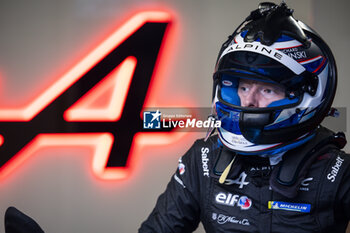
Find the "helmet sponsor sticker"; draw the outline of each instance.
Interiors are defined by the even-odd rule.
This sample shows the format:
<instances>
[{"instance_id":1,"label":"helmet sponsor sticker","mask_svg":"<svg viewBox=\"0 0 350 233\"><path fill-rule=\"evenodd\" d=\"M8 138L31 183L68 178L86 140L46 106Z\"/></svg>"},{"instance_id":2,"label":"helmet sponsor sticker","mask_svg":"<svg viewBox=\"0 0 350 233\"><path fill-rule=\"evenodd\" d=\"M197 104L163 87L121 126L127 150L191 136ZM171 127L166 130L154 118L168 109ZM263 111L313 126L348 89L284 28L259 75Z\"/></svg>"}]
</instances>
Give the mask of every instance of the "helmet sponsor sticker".
<instances>
[{"instance_id":1,"label":"helmet sponsor sticker","mask_svg":"<svg viewBox=\"0 0 350 233\"><path fill-rule=\"evenodd\" d=\"M281 210L293 211L298 212L310 213L311 207L311 205L310 204L300 203L292 203L276 201L269 201L268 204L268 209Z\"/></svg>"},{"instance_id":2,"label":"helmet sponsor sticker","mask_svg":"<svg viewBox=\"0 0 350 233\"><path fill-rule=\"evenodd\" d=\"M263 45L259 42L251 42L249 43L244 42L236 44L232 44L225 49L221 55L220 59L225 55L232 52L241 51L245 51L257 53L264 55L273 59L283 64L296 74L298 75L305 71L305 68L301 65L295 60L291 57L284 53L277 50L272 47L267 46Z\"/></svg>"},{"instance_id":3,"label":"helmet sponsor sticker","mask_svg":"<svg viewBox=\"0 0 350 233\"><path fill-rule=\"evenodd\" d=\"M223 80L222 83L224 86L232 86L233 84L231 81L227 80Z\"/></svg>"},{"instance_id":4,"label":"helmet sponsor sticker","mask_svg":"<svg viewBox=\"0 0 350 233\"><path fill-rule=\"evenodd\" d=\"M245 210L249 209L252 205L252 200L246 196L242 196L236 195L229 193L219 192L215 197L215 198L216 203L223 205L232 206L236 206L241 208L241 210Z\"/></svg>"},{"instance_id":5,"label":"helmet sponsor sticker","mask_svg":"<svg viewBox=\"0 0 350 233\"><path fill-rule=\"evenodd\" d=\"M213 213L212 214L212 219L218 223L221 224L230 223L237 224L245 226L250 226L249 220L245 218L244 219L240 219L234 216L228 216L223 214Z\"/></svg>"}]
</instances>

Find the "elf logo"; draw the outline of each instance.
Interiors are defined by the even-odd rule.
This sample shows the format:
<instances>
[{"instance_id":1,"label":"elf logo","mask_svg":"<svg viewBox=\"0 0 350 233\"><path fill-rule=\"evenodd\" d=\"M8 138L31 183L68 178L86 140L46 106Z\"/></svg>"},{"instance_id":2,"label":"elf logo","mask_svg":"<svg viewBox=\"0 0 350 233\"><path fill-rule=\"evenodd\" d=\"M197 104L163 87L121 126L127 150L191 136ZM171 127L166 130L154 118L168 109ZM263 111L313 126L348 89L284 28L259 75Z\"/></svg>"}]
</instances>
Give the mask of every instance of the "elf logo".
<instances>
[{"instance_id":1,"label":"elf logo","mask_svg":"<svg viewBox=\"0 0 350 233\"><path fill-rule=\"evenodd\" d=\"M141 114L149 89L161 49L171 22L171 17L169 13L158 11L152 12L142 12L137 14L119 28L108 38L32 102L23 109L0 109L0 177L14 170L17 165L25 160L28 153L42 146L53 145L96 145L96 150L92 166L95 174L103 178L110 179L125 178L131 149L136 135L140 132L144 132ZM110 93L108 104L101 108L95 106L100 100L104 93Z\"/></svg>"},{"instance_id":2,"label":"elf logo","mask_svg":"<svg viewBox=\"0 0 350 233\"><path fill-rule=\"evenodd\" d=\"M251 199L246 196L244 196L234 195L230 193L225 193L221 192L217 194L215 198L216 203L229 206L237 206L241 208L242 210L246 210L250 208L252 206L252 202Z\"/></svg>"}]
</instances>

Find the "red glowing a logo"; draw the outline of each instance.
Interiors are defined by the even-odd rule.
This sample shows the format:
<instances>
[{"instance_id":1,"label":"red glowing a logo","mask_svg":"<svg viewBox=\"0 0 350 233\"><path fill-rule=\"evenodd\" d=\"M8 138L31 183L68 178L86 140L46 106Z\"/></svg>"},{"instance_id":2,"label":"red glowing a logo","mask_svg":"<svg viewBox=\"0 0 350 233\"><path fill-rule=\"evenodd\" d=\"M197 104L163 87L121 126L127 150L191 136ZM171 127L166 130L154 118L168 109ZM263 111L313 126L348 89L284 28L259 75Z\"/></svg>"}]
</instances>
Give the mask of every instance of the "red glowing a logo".
<instances>
[{"instance_id":1,"label":"red glowing a logo","mask_svg":"<svg viewBox=\"0 0 350 233\"><path fill-rule=\"evenodd\" d=\"M44 146L77 145L94 145L95 153L92 166L94 173L103 179L118 179L126 177L130 164L130 157L137 137L143 132L141 114L156 67L158 60L171 20L169 13L157 11L138 13L123 25L108 38L64 75L48 89L26 107L22 109L0 109L0 177L4 177L27 158L33 152ZM108 95L107 104L102 107L96 103L100 102ZM163 134L162 141L167 140L163 133L157 133L155 137Z\"/></svg>"}]
</instances>

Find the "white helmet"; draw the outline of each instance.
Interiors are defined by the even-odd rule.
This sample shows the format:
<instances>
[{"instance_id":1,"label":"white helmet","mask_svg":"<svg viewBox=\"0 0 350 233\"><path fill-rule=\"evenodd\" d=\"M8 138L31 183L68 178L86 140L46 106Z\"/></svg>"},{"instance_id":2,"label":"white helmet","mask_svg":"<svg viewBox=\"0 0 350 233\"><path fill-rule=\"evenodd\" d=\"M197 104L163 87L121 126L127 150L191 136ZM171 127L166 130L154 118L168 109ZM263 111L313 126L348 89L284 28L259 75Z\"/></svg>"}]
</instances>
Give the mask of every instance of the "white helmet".
<instances>
[{"instance_id":1,"label":"white helmet","mask_svg":"<svg viewBox=\"0 0 350 233\"><path fill-rule=\"evenodd\" d=\"M218 120L221 120L221 126L218 130L220 140L224 146L240 154L276 154L297 147L313 137L315 129L328 114L335 95L337 79L336 64L330 49L320 36L302 22L294 19L291 11L284 2L278 6L272 3L263 3L254 11L250 15L236 30L222 46L217 61L214 75L213 96L213 112ZM237 92L240 79L252 79L257 81L271 83L284 86L285 92L285 98L271 103L266 107L260 108L242 107Z\"/></svg>"}]
</instances>

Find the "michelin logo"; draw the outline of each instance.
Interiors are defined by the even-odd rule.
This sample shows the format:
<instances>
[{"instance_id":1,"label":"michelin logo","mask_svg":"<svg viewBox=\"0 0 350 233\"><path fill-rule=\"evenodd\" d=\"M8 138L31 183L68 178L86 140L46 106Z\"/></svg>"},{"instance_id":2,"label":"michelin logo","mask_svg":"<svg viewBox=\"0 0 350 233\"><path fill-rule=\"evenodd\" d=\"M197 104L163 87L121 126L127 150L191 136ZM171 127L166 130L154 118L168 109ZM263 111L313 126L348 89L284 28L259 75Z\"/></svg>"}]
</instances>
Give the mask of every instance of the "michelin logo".
<instances>
[{"instance_id":1,"label":"michelin logo","mask_svg":"<svg viewBox=\"0 0 350 233\"><path fill-rule=\"evenodd\" d=\"M342 159L338 156L336 159L335 165L331 167L333 168L332 169L331 172L327 175L327 179L331 181L332 182L334 182L339 171L341 167L344 160L345 159Z\"/></svg>"},{"instance_id":2,"label":"michelin logo","mask_svg":"<svg viewBox=\"0 0 350 233\"><path fill-rule=\"evenodd\" d=\"M310 204L298 203L291 203L276 201L269 201L268 204L268 209L281 210L293 211L300 212L309 213L311 209L311 205Z\"/></svg>"}]
</instances>

